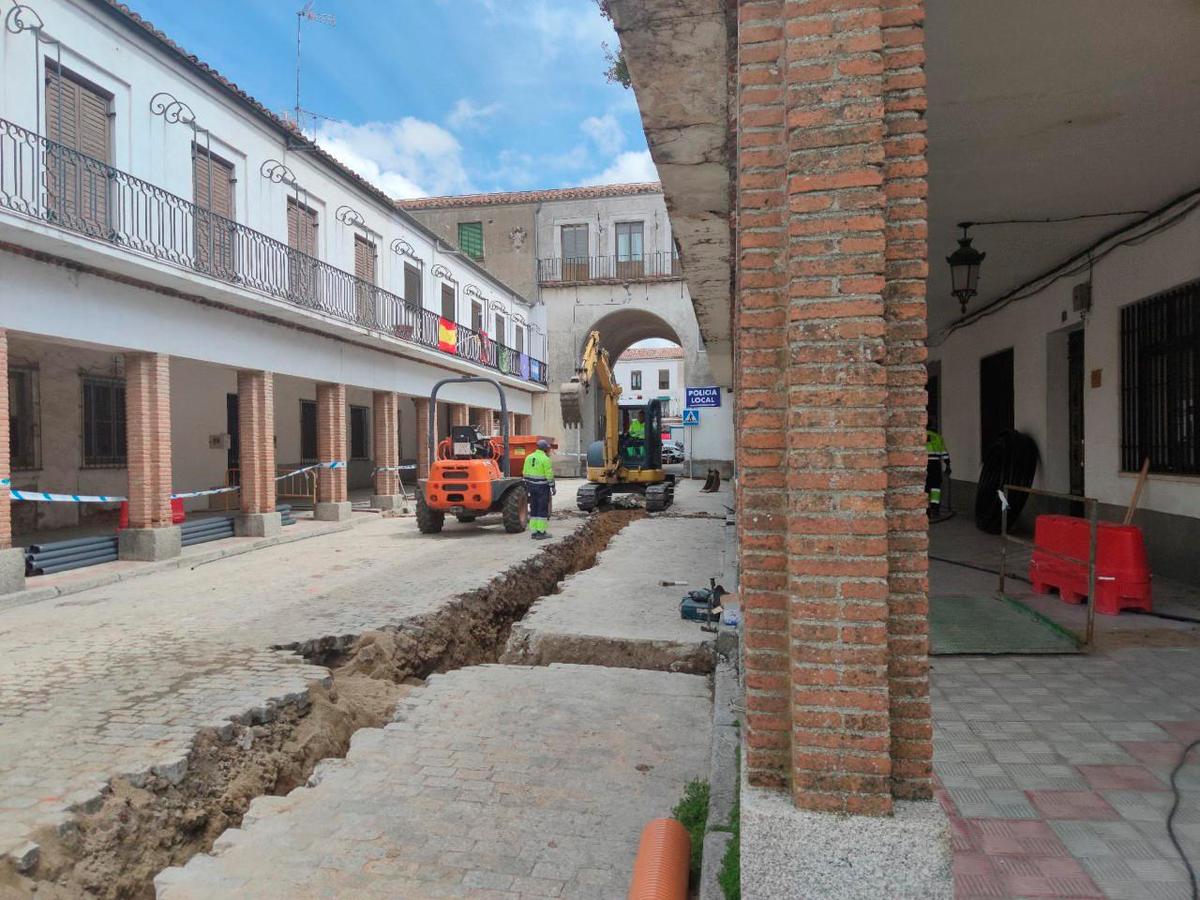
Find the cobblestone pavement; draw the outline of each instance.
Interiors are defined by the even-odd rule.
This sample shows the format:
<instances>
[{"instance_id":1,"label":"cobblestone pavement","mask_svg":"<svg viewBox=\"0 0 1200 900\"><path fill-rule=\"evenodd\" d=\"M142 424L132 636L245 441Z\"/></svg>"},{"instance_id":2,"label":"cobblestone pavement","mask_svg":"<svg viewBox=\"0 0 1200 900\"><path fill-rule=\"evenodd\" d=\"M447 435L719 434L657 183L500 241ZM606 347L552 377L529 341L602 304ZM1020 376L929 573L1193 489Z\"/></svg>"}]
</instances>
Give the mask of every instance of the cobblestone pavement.
<instances>
[{"instance_id":1,"label":"cobblestone pavement","mask_svg":"<svg viewBox=\"0 0 1200 900\"><path fill-rule=\"evenodd\" d=\"M161 767L168 771L183 759L197 730L304 690L307 683L328 673L304 663L296 653L271 649L330 635L351 635L433 610L459 593L482 586L495 574L542 549L523 535L505 535L500 528L450 525L441 536L420 536L412 519L375 519L351 530L274 547L188 569L171 570L35 604L0 611L0 856L25 842L36 827L61 822L70 806L92 799L111 777ZM565 537L581 520L555 522L556 533ZM455 565L443 565L452 547Z\"/></svg>"},{"instance_id":2,"label":"cobblestone pavement","mask_svg":"<svg viewBox=\"0 0 1200 900\"><path fill-rule=\"evenodd\" d=\"M961 898L1032 897L1106 897L1133 900L1186 900L1191 896L1187 873L1170 841L1164 824L1172 799L1168 779L1186 744L1200 736L1200 650L1141 647L1077 657L941 658L934 659L935 766L939 799L952 820L956 895ZM1181 801L1175 828L1189 857L1200 864L1200 749L1180 773Z\"/></svg>"},{"instance_id":3,"label":"cobblestone pavement","mask_svg":"<svg viewBox=\"0 0 1200 900\"><path fill-rule=\"evenodd\" d=\"M347 759L322 763L314 774L315 787L254 801L241 829L228 830L217 842L213 854L194 857L185 867L165 870L155 881L162 900L223 897L284 898L333 897L613 898L625 895L641 829L649 819L668 815L690 779L707 775L711 722L708 680L700 676L558 664L549 667L477 666L434 677L402 702L395 724L356 733Z\"/></svg>"}]
</instances>

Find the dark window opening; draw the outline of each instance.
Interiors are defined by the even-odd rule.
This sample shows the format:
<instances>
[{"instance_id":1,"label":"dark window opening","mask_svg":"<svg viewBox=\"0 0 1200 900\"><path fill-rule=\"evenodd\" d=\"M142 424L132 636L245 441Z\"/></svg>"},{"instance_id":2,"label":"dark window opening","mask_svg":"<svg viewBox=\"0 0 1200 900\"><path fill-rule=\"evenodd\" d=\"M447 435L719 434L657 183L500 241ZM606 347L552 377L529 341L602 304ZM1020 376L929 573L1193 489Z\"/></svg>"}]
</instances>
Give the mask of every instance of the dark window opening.
<instances>
[{"instance_id":1,"label":"dark window opening","mask_svg":"<svg viewBox=\"0 0 1200 900\"><path fill-rule=\"evenodd\" d=\"M404 263L404 298L411 306L418 307L422 306L422 289L421 272L419 268L409 263Z\"/></svg>"},{"instance_id":2,"label":"dark window opening","mask_svg":"<svg viewBox=\"0 0 1200 900\"><path fill-rule=\"evenodd\" d=\"M1014 350L1010 348L980 359L980 415L981 453L984 457L992 445L1003 432L1013 429L1015 420L1014 369Z\"/></svg>"},{"instance_id":3,"label":"dark window opening","mask_svg":"<svg viewBox=\"0 0 1200 900\"><path fill-rule=\"evenodd\" d=\"M633 370L630 374L630 384L631 390L642 390L642 372L639 370Z\"/></svg>"},{"instance_id":4,"label":"dark window opening","mask_svg":"<svg viewBox=\"0 0 1200 900\"><path fill-rule=\"evenodd\" d=\"M315 401L309 400L300 400L300 443L301 463L313 463L317 461L318 454L317 439L317 405Z\"/></svg>"},{"instance_id":5,"label":"dark window opening","mask_svg":"<svg viewBox=\"0 0 1200 900\"><path fill-rule=\"evenodd\" d=\"M13 367L8 370L8 380L10 429L10 465L13 470L31 470L40 468L40 403L37 368L32 367Z\"/></svg>"},{"instance_id":6,"label":"dark window opening","mask_svg":"<svg viewBox=\"0 0 1200 900\"><path fill-rule=\"evenodd\" d=\"M1197 424L1200 395L1200 281L1121 308L1121 470L1137 472L1148 457L1150 472L1183 475L1200 475L1200 429Z\"/></svg>"},{"instance_id":7,"label":"dark window opening","mask_svg":"<svg viewBox=\"0 0 1200 900\"><path fill-rule=\"evenodd\" d=\"M87 376L82 379L83 407L83 465L87 467L124 467L127 462L126 429L125 384L123 379Z\"/></svg>"},{"instance_id":8,"label":"dark window opening","mask_svg":"<svg viewBox=\"0 0 1200 900\"><path fill-rule=\"evenodd\" d=\"M441 317L452 322L456 322L456 293L454 287L443 283L441 291Z\"/></svg>"},{"instance_id":9,"label":"dark window opening","mask_svg":"<svg viewBox=\"0 0 1200 900\"><path fill-rule=\"evenodd\" d=\"M660 369L658 372L658 386L660 390L665 390L670 388L670 371L667 369Z\"/></svg>"},{"instance_id":10,"label":"dark window opening","mask_svg":"<svg viewBox=\"0 0 1200 900\"><path fill-rule=\"evenodd\" d=\"M350 406L350 458L354 460L365 460L370 458L369 441L368 408L359 406Z\"/></svg>"}]
</instances>

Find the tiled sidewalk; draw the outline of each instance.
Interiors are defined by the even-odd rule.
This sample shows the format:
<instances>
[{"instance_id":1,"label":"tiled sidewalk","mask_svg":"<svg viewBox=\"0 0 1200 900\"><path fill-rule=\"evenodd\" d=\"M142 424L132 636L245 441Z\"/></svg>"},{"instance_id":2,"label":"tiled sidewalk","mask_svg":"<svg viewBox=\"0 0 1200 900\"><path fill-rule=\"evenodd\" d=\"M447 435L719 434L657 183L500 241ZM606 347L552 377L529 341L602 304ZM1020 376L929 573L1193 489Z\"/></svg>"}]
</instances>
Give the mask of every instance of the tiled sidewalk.
<instances>
[{"instance_id":1,"label":"tiled sidewalk","mask_svg":"<svg viewBox=\"0 0 1200 900\"><path fill-rule=\"evenodd\" d=\"M1015 897L1128 898L1132 900L1189 900L1189 876L1170 841L1164 822L1172 800L1168 778L1186 744L1200 736L1200 649L1138 648L1085 657L938 658L934 660L935 760L939 799L950 815L954 838L956 895L961 899ZM1200 866L1200 751L1197 747L1178 779L1182 792L1175 828L1189 857Z\"/></svg>"}]
</instances>

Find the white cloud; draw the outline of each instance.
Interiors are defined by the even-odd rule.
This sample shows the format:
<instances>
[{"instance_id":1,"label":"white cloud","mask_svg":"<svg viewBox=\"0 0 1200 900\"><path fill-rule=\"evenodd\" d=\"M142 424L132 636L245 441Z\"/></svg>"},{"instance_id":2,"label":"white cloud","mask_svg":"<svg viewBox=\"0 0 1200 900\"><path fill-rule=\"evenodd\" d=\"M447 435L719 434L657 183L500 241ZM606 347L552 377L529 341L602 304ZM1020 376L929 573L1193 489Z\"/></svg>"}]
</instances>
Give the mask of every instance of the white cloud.
<instances>
[{"instance_id":1,"label":"white cloud","mask_svg":"<svg viewBox=\"0 0 1200 900\"><path fill-rule=\"evenodd\" d=\"M598 7L591 3L580 5L563 4L560 0L540 0L527 11L527 21L542 39L543 48L547 55L557 55L570 43L592 48L599 55L601 41L607 41L611 44L616 41L615 31L600 13Z\"/></svg>"},{"instance_id":2,"label":"white cloud","mask_svg":"<svg viewBox=\"0 0 1200 900\"><path fill-rule=\"evenodd\" d=\"M620 153L604 171L580 183L585 185L651 182L658 180L658 174L649 150L639 152L628 151Z\"/></svg>"},{"instance_id":3,"label":"white cloud","mask_svg":"<svg viewBox=\"0 0 1200 900\"><path fill-rule=\"evenodd\" d=\"M580 126L581 130L590 138L602 154L609 155L617 153L624 147L626 138L623 129L614 114L608 113L603 116L592 116L584 119Z\"/></svg>"},{"instance_id":4,"label":"white cloud","mask_svg":"<svg viewBox=\"0 0 1200 900\"><path fill-rule=\"evenodd\" d=\"M497 102L481 106L476 104L468 98L459 98L446 120L450 128L457 130L461 130L465 128L481 128L486 120L496 114L501 109L501 104Z\"/></svg>"},{"instance_id":5,"label":"white cloud","mask_svg":"<svg viewBox=\"0 0 1200 900\"><path fill-rule=\"evenodd\" d=\"M338 160L393 197L403 199L424 196L472 192L474 188L462 160L462 147L450 132L436 124L411 117L389 122L370 122L359 125L342 122L323 122L315 135L319 144Z\"/></svg>"}]
</instances>

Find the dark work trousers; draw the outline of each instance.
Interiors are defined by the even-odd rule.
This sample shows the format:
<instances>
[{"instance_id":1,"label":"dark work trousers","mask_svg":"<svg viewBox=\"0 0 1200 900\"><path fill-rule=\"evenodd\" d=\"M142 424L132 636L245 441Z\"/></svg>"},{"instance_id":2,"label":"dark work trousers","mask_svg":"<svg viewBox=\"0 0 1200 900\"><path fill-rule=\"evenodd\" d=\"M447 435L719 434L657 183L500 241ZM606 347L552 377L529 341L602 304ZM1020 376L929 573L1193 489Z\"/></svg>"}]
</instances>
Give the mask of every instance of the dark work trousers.
<instances>
[{"instance_id":1,"label":"dark work trousers","mask_svg":"<svg viewBox=\"0 0 1200 900\"><path fill-rule=\"evenodd\" d=\"M529 501L530 527L533 532L545 532L550 509L551 487L549 482L526 479L525 484L527 490Z\"/></svg>"}]
</instances>

